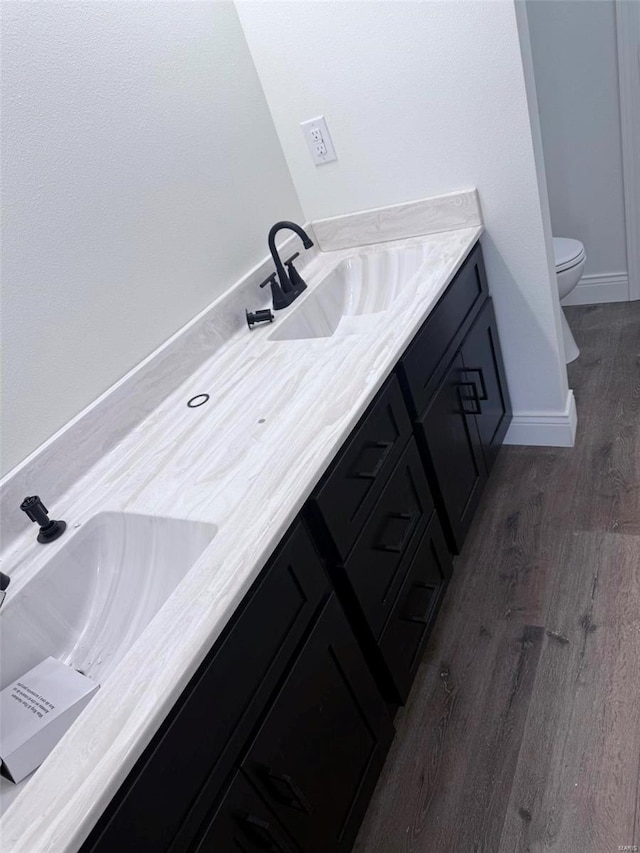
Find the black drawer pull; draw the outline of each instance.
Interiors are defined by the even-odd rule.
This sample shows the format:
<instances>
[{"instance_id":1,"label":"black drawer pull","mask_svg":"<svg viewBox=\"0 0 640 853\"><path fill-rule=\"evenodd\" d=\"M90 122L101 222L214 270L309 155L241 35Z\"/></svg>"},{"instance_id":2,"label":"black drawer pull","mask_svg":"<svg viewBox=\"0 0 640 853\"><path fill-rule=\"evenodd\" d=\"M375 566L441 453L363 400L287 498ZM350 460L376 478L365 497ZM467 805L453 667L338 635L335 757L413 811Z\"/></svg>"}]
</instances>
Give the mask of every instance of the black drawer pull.
<instances>
[{"instance_id":1,"label":"black drawer pull","mask_svg":"<svg viewBox=\"0 0 640 853\"><path fill-rule=\"evenodd\" d=\"M375 549L395 553L402 553L405 547L413 529L413 524L416 518L415 514L404 512L392 512L387 514L386 520L399 520L408 522L403 536L399 543L391 543L377 542L374 547Z\"/></svg>"},{"instance_id":2,"label":"black drawer pull","mask_svg":"<svg viewBox=\"0 0 640 853\"><path fill-rule=\"evenodd\" d=\"M433 594L436 588L432 585L418 582L414 584L408 595L405 603L407 604L412 597L413 590L427 590L431 593L428 598L427 605L422 614L416 615L405 615L400 618L404 621L427 625L430 621L429 617L432 608Z\"/></svg>"},{"instance_id":3,"label":"black drawer pull","mask_svg":"<svg viewBox=\"0 0 640 853\"><path fill-rule=\"evenodd\" d=\"M456 389L461 409L463 414L467 415L471 414L476 415L482 414L481 405L476 386L474 382L468 382L460 381L456 383ZM463 398L461 391L461 387L467 387L471 389L472 397L470 398ZM474 403L474 408L469 412L465 407L465 403Z\"/></svg>"},{"instance_id":4,"label":"black drawer pull","mask_svg":"<svg viewBox=\"0 0 640 853\"><path fill-rule=\"evenodd\" d=\"M270 768L268 771L268 779L285 787L289 795L285 800L288 805L308 814L312 814L312 810L311 805L299 786L295 782L289 774L279 774Z\"/></svg>"},{"instance_id":5,"label":"black drawer pull","mask_svg":"<svg viewBox=\"0 0 640 853\"><path fill-rule=\"evenodd\" d=\"M283 846L273 834L269 822L257 816L250 814L243 814L241 819L248 829L251 837L261 848L272 853L291 853L290 848Z\"/></svg>"},{"instance_id":6,"label":"black drawer pull","mask_svg":"<svg viewBox=\"0 0 640 853\"><path fill-rule=\"evenodd\" d=\"M488 396L485 382L484 375L482 368L465 368L465 373L477 373L478 375L482 391L482 392L478 397L479 400L484 401L488 401Z\"/></svg>"},{"instance_id":7,"label":"black drawer pull","mask_svg":"<svg viewBox=\"0 0 640 853\"><path fill-rule=\"evenodd\" d=\"M393 447L395 442L387 441L369 441L364 444L363 449L370 448L380 449L384 451L380 456L374 467L371 471L354 471L350 476L359 479L375 479L378 475L383 467L390 452Z\"/></svg>"}]
</instances>

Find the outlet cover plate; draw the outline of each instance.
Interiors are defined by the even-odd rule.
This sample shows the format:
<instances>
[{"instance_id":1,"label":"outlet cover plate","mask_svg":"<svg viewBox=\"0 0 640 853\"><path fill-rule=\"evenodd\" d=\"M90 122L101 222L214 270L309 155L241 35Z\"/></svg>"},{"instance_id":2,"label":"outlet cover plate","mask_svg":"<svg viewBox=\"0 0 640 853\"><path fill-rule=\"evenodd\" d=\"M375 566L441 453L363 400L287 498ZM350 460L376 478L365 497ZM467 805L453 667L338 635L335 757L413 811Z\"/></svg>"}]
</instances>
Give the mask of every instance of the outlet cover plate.
<instances>
[{"instance_id":1,"label":"outlet cover plate","mask_svg":"<svg viewBox=\"0 0 640 853\"><path fill-rule=\"evenodd\" d=\"M324 116L319 116L301 123L301 127L313 160L316 165L321 165L338 159L335 150Z\"/></svg>"}]
</instances>

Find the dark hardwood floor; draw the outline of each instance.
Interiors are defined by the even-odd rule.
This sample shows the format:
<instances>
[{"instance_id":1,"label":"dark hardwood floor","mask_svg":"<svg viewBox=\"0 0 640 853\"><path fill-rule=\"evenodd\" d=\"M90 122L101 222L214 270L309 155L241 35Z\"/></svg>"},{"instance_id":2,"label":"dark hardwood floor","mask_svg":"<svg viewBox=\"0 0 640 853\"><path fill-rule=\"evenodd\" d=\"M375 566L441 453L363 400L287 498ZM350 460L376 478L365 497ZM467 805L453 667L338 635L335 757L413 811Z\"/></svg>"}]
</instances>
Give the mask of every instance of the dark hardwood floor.
<instances>
[{"instance_id":1,"label":"dark hardwood floor","mask_svg":"<svg viewBox=\"0 0 640 853\"><path fill-rule=\"evenodd\" d=\"M396 720L397 734L354 850L358 853L535 853L606 853L640 848L640 302L569 309L568 316L582 354L569 368L569 380L576 397L579 421L575 448L503 448L454 575L409 701Z\"/></svg>"}]
</instances>

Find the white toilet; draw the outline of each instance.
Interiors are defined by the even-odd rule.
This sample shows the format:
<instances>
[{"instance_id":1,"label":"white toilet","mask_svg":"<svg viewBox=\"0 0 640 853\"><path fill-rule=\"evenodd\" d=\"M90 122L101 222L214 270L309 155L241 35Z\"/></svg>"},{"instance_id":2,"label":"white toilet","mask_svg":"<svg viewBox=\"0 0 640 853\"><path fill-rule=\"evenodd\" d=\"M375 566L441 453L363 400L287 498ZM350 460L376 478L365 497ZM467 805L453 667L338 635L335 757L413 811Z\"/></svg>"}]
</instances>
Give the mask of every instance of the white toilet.
<instances>
[{"instance_id":1,"label":"white toilet","mask_svg":"<svg viewBox=\"0 0 640 853\"><path fill-rule=\"evenodd\" d=\"M557 283L559 294L561 300L569 294L578 283L582 275L586 260L586 255L584 247L580 241L568 238L554 237L553 242ZM570 363L578 357L580 352L563 311L562 316L562 323L566 362Z\"/></svg>"}]
</instances>

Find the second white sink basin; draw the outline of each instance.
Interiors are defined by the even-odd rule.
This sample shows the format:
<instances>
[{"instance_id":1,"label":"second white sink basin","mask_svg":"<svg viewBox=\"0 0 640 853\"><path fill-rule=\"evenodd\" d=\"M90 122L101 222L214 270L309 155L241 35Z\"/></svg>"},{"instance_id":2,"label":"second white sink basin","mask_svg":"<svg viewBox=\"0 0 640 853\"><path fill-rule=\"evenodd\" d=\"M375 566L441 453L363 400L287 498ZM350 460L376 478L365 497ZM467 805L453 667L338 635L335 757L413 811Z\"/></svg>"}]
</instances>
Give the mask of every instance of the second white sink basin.
<instances>
[{"instance_id":1,"label":"second white sink basin","mask_svg":"<svg viewBox=\"0 0 640 853\"><path fill-rule=\"evenodd\" d=\"M427 249L422 243L412 246L368 252L346 258L319 284L300 306L278 325L268 339L276 341L330 337L337 332L341 334L354 334L358 332L358 321L353 319L384 312L416 275L427 259Z\"/></svg>"},{"instance_id":2,"label":"second white sink basin","mask_svg":"<svg viewBox=\"0 0 640 853\"><path fill-rule=\"evenodd\" d=\"M77 531L71 529L65 535L69 539L30 581L13 594L9 585L0 620L0 689L51 655L101 682L132 645L215 535L218 529L213 525L182 520L125 513L105 512L93 517Z\"/></svg>"}]
</instances>

